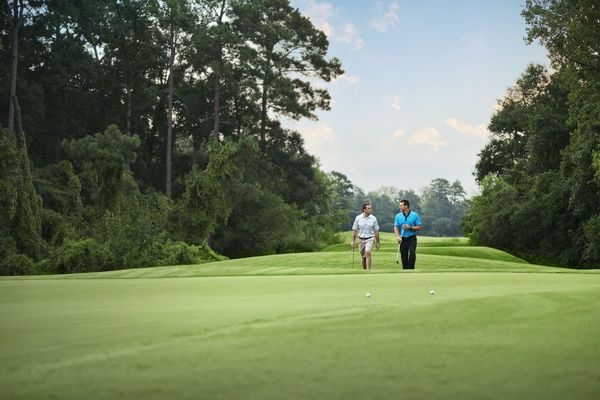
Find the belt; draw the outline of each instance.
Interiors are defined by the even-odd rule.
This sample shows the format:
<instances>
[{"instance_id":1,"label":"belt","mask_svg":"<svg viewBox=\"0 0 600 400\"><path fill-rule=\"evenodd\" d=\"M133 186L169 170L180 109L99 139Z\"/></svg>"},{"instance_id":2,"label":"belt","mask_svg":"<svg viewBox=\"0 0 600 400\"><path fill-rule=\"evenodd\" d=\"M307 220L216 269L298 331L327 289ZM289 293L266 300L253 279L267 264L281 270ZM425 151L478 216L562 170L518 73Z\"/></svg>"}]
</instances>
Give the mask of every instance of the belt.
<instances>
[{"instance_id":1,"label":"belt","mask_svg":"<svg viewBox=\"0 0 600 400\"><path fill-rule=\"evenodd\" d=\"M364 237L359 237L360 240L367 240L372 238L374 237L370 237L362 238Z\"/></svg>"}]
</instances>

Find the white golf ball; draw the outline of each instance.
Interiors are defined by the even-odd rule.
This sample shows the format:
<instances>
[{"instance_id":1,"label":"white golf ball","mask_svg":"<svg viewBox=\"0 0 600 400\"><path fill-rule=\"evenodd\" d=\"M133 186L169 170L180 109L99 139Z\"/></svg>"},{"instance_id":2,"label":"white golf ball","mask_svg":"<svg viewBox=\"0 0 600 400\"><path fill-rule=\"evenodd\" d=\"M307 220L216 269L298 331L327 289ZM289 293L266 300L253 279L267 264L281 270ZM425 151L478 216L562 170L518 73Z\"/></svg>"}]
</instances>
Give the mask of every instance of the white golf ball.
<instances>
[{"instance_id":1,"label":"white golf ball","mask_svg":"<svg viewBox=\"0 0 600 400\"><path fill-rule=\"evenodd\" d=\"M371 297L371 293L366 293L366 297L369 298Z\"/></svg>"},{"instance_id":2,"label":"white golf ball","mask_svg":"<svg viewBox=\"0 0 600 400\"><path fill-rule=\"evenodd\" d=\"M436 292L432 289L432 291L431 289L429 293L431 294L429 295L434 295L435 293Z\"/></svg>"}]
</instances>

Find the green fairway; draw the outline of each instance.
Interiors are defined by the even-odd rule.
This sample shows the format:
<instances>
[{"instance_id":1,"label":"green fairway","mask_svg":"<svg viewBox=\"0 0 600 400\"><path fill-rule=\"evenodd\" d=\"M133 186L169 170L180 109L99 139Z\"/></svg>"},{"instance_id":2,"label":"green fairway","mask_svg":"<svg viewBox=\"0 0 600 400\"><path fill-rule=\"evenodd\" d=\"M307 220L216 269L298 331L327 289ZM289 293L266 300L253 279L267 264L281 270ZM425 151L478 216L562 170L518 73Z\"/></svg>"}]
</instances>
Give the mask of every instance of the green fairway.
<instances>
[{"instance_id":1,"label":"green fairway","mask_svg":"<svg viewBox=\"0 0 600 400\"><path fill-rule=\"evenodd\" d=\"M600 275L595 271L582 272L532 265L493 249L470 247L463 240L419 239L417 270L403 273L395 263L395 245L390 234L385 236L382 250L374 254L374 271L367 273L352 267L352 252L335 247L321 253L293 254L242 259L192 266L166 267L61 276L0 278L0 396L4 399L164 399L168 398L211 399L510 399L597 399L600 392Z\"/></svg>"}]
</instances>

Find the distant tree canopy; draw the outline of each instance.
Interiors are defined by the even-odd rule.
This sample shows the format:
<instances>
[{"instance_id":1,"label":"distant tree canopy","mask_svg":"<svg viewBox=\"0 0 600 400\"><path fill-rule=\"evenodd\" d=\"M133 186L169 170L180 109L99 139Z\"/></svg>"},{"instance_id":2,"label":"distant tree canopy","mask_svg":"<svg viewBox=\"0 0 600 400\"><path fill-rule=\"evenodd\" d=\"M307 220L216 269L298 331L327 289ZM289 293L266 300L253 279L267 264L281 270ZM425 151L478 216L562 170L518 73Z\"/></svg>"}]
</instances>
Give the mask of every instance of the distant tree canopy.
<instances>
[{"instance_id":1,"label":"distant tree canopy","mask_svg":"<svg viewBox=\"0 0 600 400\"><path fill-rule=\"evenodd\" d=\"M334 207L346 218L340 226L341 230L350 230L355 217L361 211L363 203L370 202L373 207L373 214L377 217L381 232L393 232L394 217L399 213L399 201L406 199L410 204L410 209L420 214L423 224L423 229L420 234L431 236L462 236L461 222L470 205L462 185L459 181L450 182L442 178L436 178L422 190L420 195L411 189L407 190L402 190L392 186L382 187L377 190L365 194L363 190L353 185L346 176L338 172L333 172L330 177L334 185Z\"/></svg>"},{"instance_id":2,"label":"distant tree canopy","mask_svg":"<svg viewBox=\"0 0 600 400\"><path fill-rule=\"evenodd\" d=\"M527 259L551 264L584 267L600 267L600 25L600 4L592 0L527 0L523 13L528 26L528 42L538 40L547 47L554 71L550 73L541 65L530 65L500 102L500 108L492 117L489 128L493 136L479 155L475 176L482 186L482 194L476 197L464 223L465 231L476 244L494 246L517 254Z\"/></svg>"}]
</instances>

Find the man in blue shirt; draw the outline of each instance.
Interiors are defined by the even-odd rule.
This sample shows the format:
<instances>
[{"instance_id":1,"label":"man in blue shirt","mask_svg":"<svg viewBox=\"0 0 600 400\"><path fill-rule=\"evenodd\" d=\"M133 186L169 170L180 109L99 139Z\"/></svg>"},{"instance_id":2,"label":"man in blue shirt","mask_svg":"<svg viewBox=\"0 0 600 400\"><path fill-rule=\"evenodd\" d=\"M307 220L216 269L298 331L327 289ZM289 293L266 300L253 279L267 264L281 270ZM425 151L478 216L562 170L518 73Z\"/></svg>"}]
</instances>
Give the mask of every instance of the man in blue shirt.
<instances>
[{"instance_id":1,"label":"man in blue shirt","mask_svg":"<svg viewBox=\"0 0 600 400\"><path fill-rule=\"evenodd\" d=\"M399 244L403 269L415 269L417 240L416 232L422 229L420 217L416 212L410 210L409 201L405 199L400 201L399 205L400 213L396 214L394 225L394 233Z\"/></svg>"}]
</instances>

